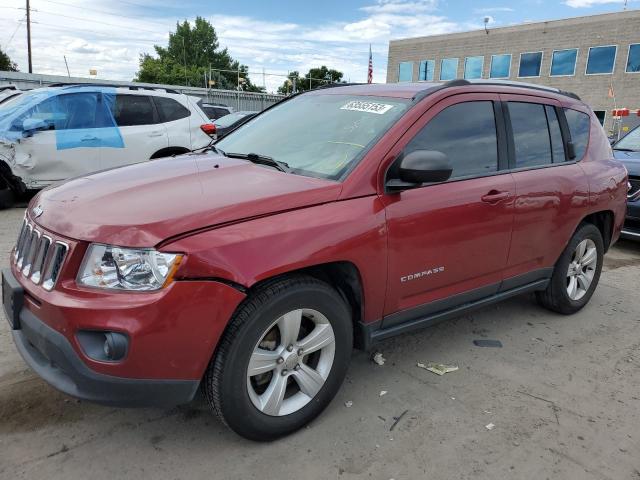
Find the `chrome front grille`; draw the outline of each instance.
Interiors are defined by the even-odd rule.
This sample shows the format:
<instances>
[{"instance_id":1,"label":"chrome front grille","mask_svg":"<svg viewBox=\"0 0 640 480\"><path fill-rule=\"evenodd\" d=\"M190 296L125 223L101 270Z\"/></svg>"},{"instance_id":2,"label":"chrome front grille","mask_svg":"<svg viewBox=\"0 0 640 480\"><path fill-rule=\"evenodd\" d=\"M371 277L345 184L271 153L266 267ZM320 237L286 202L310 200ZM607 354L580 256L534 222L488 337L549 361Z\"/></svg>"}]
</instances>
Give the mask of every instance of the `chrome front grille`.
<instances>
[{"instance_id":1,"label":"chrome front grille","mask_svg":"<svg viewBox=\"0 0 640 480\"><path fill-rule=\"evenodd\" d=\"M25 218L18 238L13 257L13 262L24 277L36 284L42 284L43 288L50 291L55 286L68 251L68 245L61 241L55 240Z\"/></svg>"}]
</instances>

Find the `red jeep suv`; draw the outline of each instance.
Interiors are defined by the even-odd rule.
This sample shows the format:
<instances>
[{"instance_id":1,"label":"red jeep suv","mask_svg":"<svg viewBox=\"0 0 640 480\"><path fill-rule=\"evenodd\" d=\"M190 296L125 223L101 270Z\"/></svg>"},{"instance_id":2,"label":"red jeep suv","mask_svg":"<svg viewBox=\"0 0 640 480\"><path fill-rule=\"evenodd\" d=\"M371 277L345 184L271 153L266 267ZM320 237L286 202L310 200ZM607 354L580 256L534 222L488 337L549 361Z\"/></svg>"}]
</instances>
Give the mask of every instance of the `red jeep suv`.
<instances>
[{"instance_id":1,"label":"red jeep suv","mask_svg":"<svg viewBox=\"0 0 640 480\"><path fill-rule=\"evenodd\" d=\"M221 421L245 438L271 440L296 430L317 416L334 397L347 371L353 347L367 349L377 342L524 292L535 291L542 306L563 314L575 313L589 301L599 280L604 253L619 237L625 215L627 172L614 156L595 114L573 94L538 86L505 82L456 81L444 84L347 85L295 95L268 109L203 152L111 170L72 180L38 193L28 208L9 269L3 271L3 302L18 350L34 371L57 389L80 398L111 405L162 405L189 402L200 387Z\"/></svg>"}]
</instances>

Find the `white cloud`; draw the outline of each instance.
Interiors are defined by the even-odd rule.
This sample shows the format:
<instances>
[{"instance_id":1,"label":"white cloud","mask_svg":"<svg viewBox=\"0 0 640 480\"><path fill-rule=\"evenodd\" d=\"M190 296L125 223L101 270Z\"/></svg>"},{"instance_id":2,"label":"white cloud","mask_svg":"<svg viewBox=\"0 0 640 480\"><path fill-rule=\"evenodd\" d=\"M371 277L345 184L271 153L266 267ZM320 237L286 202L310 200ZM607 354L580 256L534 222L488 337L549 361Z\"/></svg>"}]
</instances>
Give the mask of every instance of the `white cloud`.
<instances>
[{"instance_id":1,"label":"white cloud","mask_svg":"<svg viewBox=\"0 0 640 480\"><path fill-rule=\"evenodd\" d=\"M371 4L360 9L360 18L350 22L337 21L305 25L290 22L266 21L250 16L215 14L208 17L216 29L221 47L227 47L231 55L250 68L250 75L254 83L262 86L264 80L268 90L273 91L281 84L290 70L304 71L323 64L344 72L346 80L366 82L369 47L371 43L374 58L374 82L385 82L388 45L389 39L440 34L469 28L469 24L455 22L438 13L438 0L371 0ZM176 22L184 19L184 10L172 2L160 0L140 0L117 3L106 0L95 0L89 5L81 0L32 0L33 18L32 36L34 72L66 75L64 60L66 55L72 76L88 76L89 68L97 68L99 78L131 80L138 69L139 54L153 52L153 44L166 45L169 31L174 31ZM25 12L14 5L16 0L0 0L0 44L23 71L27 69L25 27L22 23L11 43L6 44ZM480 20L473 28L483 28ZM263 70L274 75L262 75ZM158 9L158 1L165 4Z\"/></svg>"},{"instance_id":2,"label":"white cloud","mask_svg":"<svg viewBox=\"0 0 640 480\"><path fill-rule=\"evenodd\" d=\"M594 6L610 4L620 4L625 5L625 0L566 0L564 3L568 6L574 8L589 8Z\"/></svg>"},{"instance_id":3,"label":"white cloud","mask_svg":"<svg viewBox=\"0 0 640 480\"><path fill-rule=\"evenodd\" d=\"M474 8L473 12L475 13L473 14L495 13L506 12L513 12L516 10L510 7L486 7L484 8Z\"/></svg>"}]
</instances>

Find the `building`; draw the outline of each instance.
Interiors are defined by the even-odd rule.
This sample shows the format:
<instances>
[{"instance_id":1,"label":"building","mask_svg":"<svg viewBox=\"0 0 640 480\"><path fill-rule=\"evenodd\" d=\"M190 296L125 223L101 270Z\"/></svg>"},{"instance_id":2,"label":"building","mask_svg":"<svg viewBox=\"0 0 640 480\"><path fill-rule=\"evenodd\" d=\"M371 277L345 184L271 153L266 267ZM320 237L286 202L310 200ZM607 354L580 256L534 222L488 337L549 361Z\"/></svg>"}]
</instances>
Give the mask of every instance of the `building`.
<instances>
[{"instance_id":1,"label":"building","mask_svg":"<svg viewBox=\"0 0 640 480\"><path fill-rule=\"evenodd\" d=\"M615 108L627 108L634 111L640 108L640 9L621 12L525 24L475 31L430 36L390 41L389 48L387 82L412 81L446 81L458 78L508 79L551 86L576 93L593 108L607 131L613 131L615 122L610 112ZM631 120L631 124L640 122L639 116Z\"/></svg>"}]
</instances>

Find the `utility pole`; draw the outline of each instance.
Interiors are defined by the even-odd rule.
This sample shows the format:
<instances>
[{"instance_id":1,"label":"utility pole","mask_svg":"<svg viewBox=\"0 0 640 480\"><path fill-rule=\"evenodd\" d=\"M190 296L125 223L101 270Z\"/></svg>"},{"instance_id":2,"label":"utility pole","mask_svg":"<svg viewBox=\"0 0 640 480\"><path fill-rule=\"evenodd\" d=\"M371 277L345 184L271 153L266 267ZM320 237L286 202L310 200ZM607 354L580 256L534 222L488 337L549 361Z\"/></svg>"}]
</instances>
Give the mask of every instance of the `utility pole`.
<instances>
[{"instance_id":1,"label":"utility pole","mask_svg":"<svg viewBox=\"0 0 640 480\"><path fill-rule=\"evenodd\" d=\"M31 33L30 10L30 1L26 0L26 12L27 34L28 60L28 69L29 73L33 73L32 70L32 60L31 37Z\"/></svg>"}]
</instances>

